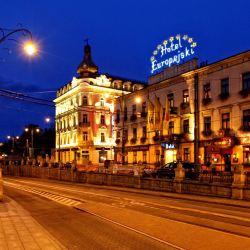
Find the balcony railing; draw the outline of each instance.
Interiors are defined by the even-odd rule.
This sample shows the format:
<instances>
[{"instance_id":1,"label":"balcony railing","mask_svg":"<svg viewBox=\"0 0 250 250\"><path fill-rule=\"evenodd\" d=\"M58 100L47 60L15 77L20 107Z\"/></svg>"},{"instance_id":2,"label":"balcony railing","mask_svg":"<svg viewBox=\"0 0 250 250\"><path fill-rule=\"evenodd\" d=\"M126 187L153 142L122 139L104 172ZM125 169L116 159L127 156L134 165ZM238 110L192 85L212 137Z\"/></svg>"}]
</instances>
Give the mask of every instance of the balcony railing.
<instances>
[{"instance_id":1,"label":"balcony railing","mask_svg":"<svg viewBox=\"0 0 250 250\"><path fill-rule=\"evenodd\" d=\"M130 141L131 144L135 144L137 140L137 138L132 138Z\"/></svg>"},{"instance_id":2,"label":"balcony railing","mask_svg":"<svg viewBox=\"0 0 250 250\"><path fill-rule=\"evenodd\" d=\"M145 143L147 139L146 137L142 137L140 140L141 143Z\"/></svg>"},{"instance_id":3,"label":"balcony railing","mask_svg":"<svg viewBox=\"0 0 250 250\"><path fill-rule=\"evenodd\" d=\"M136 114L132 114L130 118L130 121L135 121L137 119L137 115Z\"/></svg>"},{"instance_id":4,"label":"balcony railing","mask_svg":"<svg viewBox=\"0 0 250 250\"><path fill-rule=\"evenodd\" d=\"M146 118L147 116L147 112L141 112L141 116L142 118Z\"/></svg>"},{"instance_id":5,"label":"balcony railing","mask_svg":"<svg viewBox=\"0 0 250 250\"><path fill-rule=\"evenodd\" d=\"M170 107L170 114L174 115L178 115L178 108L176 107Z\"/></svg>"}]
</instances>

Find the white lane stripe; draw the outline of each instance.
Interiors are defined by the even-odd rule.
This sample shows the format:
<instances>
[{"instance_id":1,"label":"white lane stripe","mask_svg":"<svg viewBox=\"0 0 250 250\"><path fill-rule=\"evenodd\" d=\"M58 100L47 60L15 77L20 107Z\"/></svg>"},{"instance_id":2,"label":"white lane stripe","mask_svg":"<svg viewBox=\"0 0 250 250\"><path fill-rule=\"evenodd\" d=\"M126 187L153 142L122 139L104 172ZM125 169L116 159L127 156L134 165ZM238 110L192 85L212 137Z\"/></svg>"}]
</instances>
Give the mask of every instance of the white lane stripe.
<instances>
[{"instance_id":1,"label":"white lane stripe","mask_svg":"<svg viewBox=\"0 0 250 250\"><path fill-rule=\"evenodd\" d=\"M206 215L211 215L218 216L223 218L227 218L239 220L247 222L250 222L250 219L248 218L242 217L235 215L224 214L202 210L191 208L186 208L170 205L145 202L148 205L155 205L167 208L170 208L182 211L188 211ZM49 187L54 188L58 190L65 191L72 191L85 194L92 194L98 196L103 196L111 198L115 198L114 197L106 195L94 194L96 193L82 191L71 189L73 188L66 188L58 187L51 185L44 185L39 183L38 185L37 183L34 185ZM17 182L32 184L32 182L22 181L17 180ZM5 180L4 182L6 182Z\"/></svg>"},{"instance_id":2,"label":"white lane stripe","mask_svg":"<svg viewBox=\"0 0 250 250\"><path fill-rule=\"evenodd\" d=\"M120 223L107 218L97 214L84 209L78 208L75 209L81 210L102 219L114 224L118 225L119 226L127 229L137 233L154 240L169 246L179 250L187 250L183 248L166 241L153 236L136 229L130 227Z\"/></svg>"},{"instance_id":3,"label":"white lane stripe","mask_svg":"<svg viewBox=\"0 0 250 250\"><path fill-rule=\"evenodd\" d=\"M31 187L31 189L17 185L12 183L8 183L6 184L14 188L28 192L37 194L46 198L65 205L74 207L75 206L82 204L81 202L75 201L71 199L59 196L60 195L55 195L50 193L42 192L38 190L32 189Z\"/></svg>"}]
</instances>

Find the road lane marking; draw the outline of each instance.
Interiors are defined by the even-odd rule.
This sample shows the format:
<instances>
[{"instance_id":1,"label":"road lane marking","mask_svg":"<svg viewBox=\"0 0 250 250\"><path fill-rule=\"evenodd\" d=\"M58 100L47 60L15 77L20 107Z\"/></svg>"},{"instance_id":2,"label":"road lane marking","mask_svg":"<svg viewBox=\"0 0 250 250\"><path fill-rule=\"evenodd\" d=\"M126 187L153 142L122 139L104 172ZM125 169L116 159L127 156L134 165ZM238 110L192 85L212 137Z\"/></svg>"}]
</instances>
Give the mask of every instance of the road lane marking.
<instances>
[{"instance_id":1,"label":"road lane marking","mask_svg":"<svg viewBox=\"0 0 250 250\"><path fill-rule=\"evenodd\" d=\"M150 205L154 206L158 206L163 207L160 209L167 208L173 209L177 210L182 211L192 212L200 214L217 216L223 218L233 219L246 222L250 222L250 218L241 217L236 215L224 214L216 212L212 212L193 208L185 208L177 206L169 205L165 204L161 204L150 202L144 202L146 203L141 203L141 206L150 206ZM120 197L117 199L117 197L107 195L97 194L96 193L76 190L72 188L69 188L57 187L53 185L48 185L40 184L35 183L37 186L43 186L47 188L50 187L58 190L65 191L72 191L85 194L92 194L90 195L105 197L113 199L115 198L118 200L121 201ZM22 181L16 180L15 181L23 183L32 184L34 184L34 183L30 182L21 180ZM126 198L126 200L130 200L130 202L136 201L134 199ZM137 205L139 205L140 202L139 201ZM124 201L123 204L125 203ZM161 208L156 208L159 209Z\"/></svg>"},{"instance_id":2,"label":"road lane marking","mask_svg":"<svg viewBox=\"0 0 250 250\"><path fill-rule=\"evenodd\" d=\"M24 191L36 194L51 200L64 205L73 207L81 204L83 203L66 197L60 196L62 195L57 195L42 191L32 188L23 187L23 186L16 184L11 183L7 183L7 187L8 186Z\"/></svg>"}]
</instances>

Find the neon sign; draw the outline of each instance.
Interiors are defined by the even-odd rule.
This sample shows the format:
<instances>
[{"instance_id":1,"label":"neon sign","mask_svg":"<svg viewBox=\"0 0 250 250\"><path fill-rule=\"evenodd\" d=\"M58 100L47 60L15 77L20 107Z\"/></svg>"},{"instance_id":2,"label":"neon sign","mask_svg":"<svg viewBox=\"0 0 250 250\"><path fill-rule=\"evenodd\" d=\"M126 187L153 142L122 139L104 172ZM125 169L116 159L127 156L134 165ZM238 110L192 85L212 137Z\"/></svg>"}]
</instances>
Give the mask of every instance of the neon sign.
<instances>
[{"instance_id":1,"label":"neon sign","mask_svg":"<svg viewBox=\"0 0 250 250\"><path fill-rule=\"evenodd\" d=\"M187 35L180 36L182 35L177 35L175 36L171 36L168 40L164 40L162 44L159 44L156 49L156 50L153 51L153 54L150 59L151 59L151 73L153 74L158 71L164 68L169 67L170 67L175 64L178 64L184 60L191 57L195 54L195 47L197 46L197 42L193 41L195 40Z\"/></svg>"}]
</instances>

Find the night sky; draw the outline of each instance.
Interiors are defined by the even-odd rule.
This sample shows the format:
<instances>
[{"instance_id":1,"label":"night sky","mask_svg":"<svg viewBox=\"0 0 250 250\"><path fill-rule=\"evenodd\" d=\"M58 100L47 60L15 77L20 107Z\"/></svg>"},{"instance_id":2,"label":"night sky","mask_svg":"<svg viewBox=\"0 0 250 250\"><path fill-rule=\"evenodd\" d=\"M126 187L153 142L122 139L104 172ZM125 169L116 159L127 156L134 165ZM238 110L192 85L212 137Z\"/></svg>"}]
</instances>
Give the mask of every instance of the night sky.
<instances>
[{"instance_id":1,"label":"night sky","mask_svg":"<svg viewBox=\"0 0 250 250\"><path fill-rule=\"evenodd\" d=\"M12 41L6 41L0 45L0 88L23 93L41 98L54 99L55 91L76 76L76 69L82 59L84 39L88 38L91 46L93 59L101 72L139 80L146 81L150 73L150 58L157 45L172 35L181 34L187 34L195 39L198 44L198 51L196 55L201 62L206 60L210 63L250 49L250 0L211 0L207 1L193 0L184 0L174 1L160 0L156 1L150 0L137 1L133 0L119 1L115 0L83 1L66 1L50 0L36 1L13 0L1 2L0 28L17 28L21 25L32 31L34 39L39 43L39 56L31 60L24 57L18 44ZM23 131L25 124L36 123L43 127L48 126L44 123L44 119L47 115L54 116L54 109L5 98L0 96L0 140L5 140L7 135L19 135ZM20 42L24 37L20 34L13 37Z\"/></svg>"}]
</instances>

